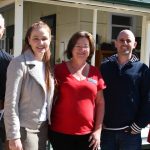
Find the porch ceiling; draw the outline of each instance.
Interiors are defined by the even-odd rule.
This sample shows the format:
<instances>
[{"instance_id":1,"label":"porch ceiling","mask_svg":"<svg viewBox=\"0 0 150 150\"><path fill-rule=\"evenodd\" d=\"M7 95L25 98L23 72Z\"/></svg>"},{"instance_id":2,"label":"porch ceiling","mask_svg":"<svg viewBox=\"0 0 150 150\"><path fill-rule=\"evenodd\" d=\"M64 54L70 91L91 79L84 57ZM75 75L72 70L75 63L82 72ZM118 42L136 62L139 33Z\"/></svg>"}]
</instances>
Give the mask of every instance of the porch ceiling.
<instances>
[{"instance_id":1,"label":"porch ceiling","mask_svg":"<svg viewBox=\"0 0 150 150\"><path fill-rule=\"evenodd\" d=\"M135 6L139 7L150 8L150 0L94 0L92 1L106 2L116 4L121 4L131 6Z\"/></svg>"},{"instance_id":2,"label":"porch ceiling","mask_svg":"<svg viewBox=\"0 0 150 150\"><path fill-rule=\"evenodd\" d=\"M139 15L143 16L148 15L150 14L150 0L145 0L144 1L140 0L41 0L23 0L26 1L42 3L58 5L63 6L76 7L81 8L92 9L96 9L102 11L106 11L119 13L123 13L130 14ZM141 7L141 5L144 6L146 7ZM146 1L148 2L146 3L145 1Z\"/></svg>"},{"instance_id":3,"label":"porch ceiling","mask_svg":"<svg viewBox=\"0 0 150 150\"><path fill-rule=\"evenodd\" d=\"M57 5L62 6L75 7L79 8L92 9L96 9L102 11L106 11L119 13L123 13L137 15L143 16L148 15L150 15L150 0L17 0L20 1L27 1L41 3ZM2 11L4 7L8 5L16 3L15 2L15 0L0 0L0 11Z\"/></svg>"},{"instance_id":4,"label":"porch ceiling","mask_svg":"<svg viewBox=\"0 0 150 150\"><path fill-rule=\"evenodd\" d=\"M9 5L13 4L15 1L16 0L0 0L0 9Z\"/></svg>"}]
</instances>

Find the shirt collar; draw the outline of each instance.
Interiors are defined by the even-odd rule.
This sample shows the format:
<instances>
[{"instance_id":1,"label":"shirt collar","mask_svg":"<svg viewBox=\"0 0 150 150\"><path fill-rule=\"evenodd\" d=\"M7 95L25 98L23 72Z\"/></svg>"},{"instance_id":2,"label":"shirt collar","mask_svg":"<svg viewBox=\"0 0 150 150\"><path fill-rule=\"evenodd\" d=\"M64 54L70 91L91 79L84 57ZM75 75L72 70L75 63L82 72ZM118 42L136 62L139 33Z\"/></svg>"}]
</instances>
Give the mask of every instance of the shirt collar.
<instances>
[{"instance_id":1,"label":"shirt collar","mask_svg":"<svg viewBox=\"0 0 150 150\"><path fill-rule=\"evenodd\" d=\"M139 60L136 55L132 54L131 58L130 59L127 63L132 63L138 61L139 61ZM112 59L118 63L118 54L114 54L114 55L110 57L112 57L114 58Z\"/></svg>"}]
</instances>

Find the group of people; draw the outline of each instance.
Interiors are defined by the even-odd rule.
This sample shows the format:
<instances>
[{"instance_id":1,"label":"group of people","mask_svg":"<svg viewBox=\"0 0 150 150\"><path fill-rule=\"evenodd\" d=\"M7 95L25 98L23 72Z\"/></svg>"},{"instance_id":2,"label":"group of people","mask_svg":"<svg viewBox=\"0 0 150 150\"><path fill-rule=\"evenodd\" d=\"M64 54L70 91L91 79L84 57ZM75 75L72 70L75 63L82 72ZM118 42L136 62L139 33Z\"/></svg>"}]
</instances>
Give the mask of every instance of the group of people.
<instances>
[{"instance_id":1,"label":"group of people","mask_svg":"<svg viewBox=\"0 0 150 150\"><path fill-rule=\"evenodd\" d=\"M115 43L117 50L117 54L107 58L102 63L99 69L89 64L95 50L95 44L93 36L88 31L80 31L73 34L68 43L66 53L68 61L64 61L60 64L55 65L53 70L50 65L50 58L51 54L50 49L51 35L51 31L49 27L46 23L40 21L33 24L27 31L25 38L25 43L21 55L12 59L12 57L6 57L6 60L1 56L2 50L0 52L0 69L4 71L8 76L0 71L0 88L3 93L0 99L3 107L0 107L0 111L4 113L4 120L7 142L10 150L46 150L46 143L49 140L54 150L98 150L100 146L102 150L141 150L141 129L147 126L150 121L150 69L136 57L132 52L136 46L135 35L129 30L123 30L119 33ZM0 35L3 35L4 29L4 18L0 15ZM5 89L5 81L6 83L6 92Z\"/></svg>"}]
</instances>

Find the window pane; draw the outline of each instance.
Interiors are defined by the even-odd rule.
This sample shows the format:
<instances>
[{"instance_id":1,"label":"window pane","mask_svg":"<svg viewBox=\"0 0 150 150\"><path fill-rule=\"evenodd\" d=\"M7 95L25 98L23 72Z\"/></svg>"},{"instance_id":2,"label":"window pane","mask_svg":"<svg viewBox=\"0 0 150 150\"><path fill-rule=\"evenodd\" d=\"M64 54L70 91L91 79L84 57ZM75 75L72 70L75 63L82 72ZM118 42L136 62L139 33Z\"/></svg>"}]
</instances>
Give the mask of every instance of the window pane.
<instances>
[{"instance_id":1,"label":"window pane","mask_svg":"<svg viewBox=\"0 0 150 150\"><path fill-rule=\"evenodd\" d=\"M112 24L121 25L131 26L132 25L131 18L132 17L120 16L113 15L112 18Z\"/></svg>"},{"instance_id":2,"label":"window pane","mask_svg":"<svg viewBox=\"0 0 150 150\"><path fill-rule=\"evenodd\" d=\"M117 37L117 36L121 30L126 29L130 29L126 27L112 27L112 39L116 39Z\"/></svg>"}]
</instances>

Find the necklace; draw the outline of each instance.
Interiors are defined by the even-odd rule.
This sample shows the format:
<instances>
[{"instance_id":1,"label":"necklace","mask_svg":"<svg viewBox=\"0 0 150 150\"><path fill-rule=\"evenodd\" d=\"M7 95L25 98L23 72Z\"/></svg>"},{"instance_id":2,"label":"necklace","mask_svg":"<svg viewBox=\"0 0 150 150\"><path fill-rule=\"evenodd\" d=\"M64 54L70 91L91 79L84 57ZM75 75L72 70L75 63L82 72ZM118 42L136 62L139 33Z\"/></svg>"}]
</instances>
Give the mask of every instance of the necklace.
<instances>
[{"instance_id":1,"label":"necklace","mask_svg":"<svg viewBox=\"0 0 150 150\"><path fill-rule=\"evenodd\" d=\"M72 76L76 78L77 80L82 81L80 80L85 80L88 74L89 70L89 67L86 62L85 64L78 67L78 66L73 65L72 61L71 61L67 64L70 64L68 66L70 73L71 71Z\"/></svg>"}]
</instances>

